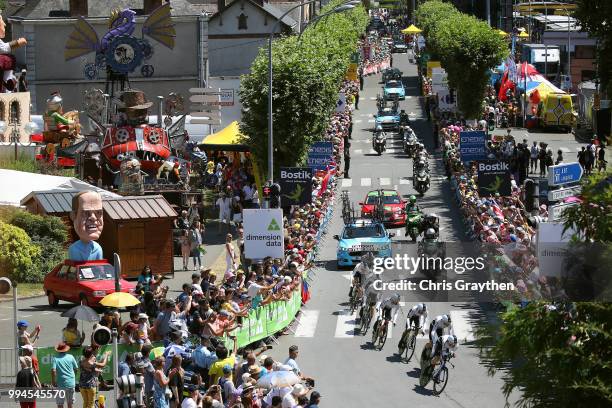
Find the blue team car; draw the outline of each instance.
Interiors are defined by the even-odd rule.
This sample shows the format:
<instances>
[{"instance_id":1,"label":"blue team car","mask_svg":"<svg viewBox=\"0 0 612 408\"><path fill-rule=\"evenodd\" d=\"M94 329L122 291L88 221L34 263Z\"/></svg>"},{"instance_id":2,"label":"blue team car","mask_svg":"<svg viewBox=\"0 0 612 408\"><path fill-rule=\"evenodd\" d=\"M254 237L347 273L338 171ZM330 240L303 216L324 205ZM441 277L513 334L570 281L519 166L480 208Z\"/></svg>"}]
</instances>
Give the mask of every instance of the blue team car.
<instances>
[{"instance_id":1,"label":"blue team car","mask_svg":"<svg viewBox=\"0 0 612 408\"><path fill-rule=\"evenodd\" d=\"M397 109L393 107L384 107L377 112L379 113L375 115L375 128L381 127L384 131L388 131L399 132L400 120L400 115Z\"/></svg>"},{"instance_id":2,"label":"blue team car","mask_svg":"<svg viewBox=\"0 0 612 408\"><path fill-rule=\"evenodd\" d=\"M385 83L383 90L385 99L393 99L396 95L398 99L403 100L405 99L405 89L403 84L401 80L390 80Z\"/></svg>"},{"instance_id":3,"label":"blue team car","mask_svg":"<svg viewBox=\"0 0 612 408\"><path fill-rule=\"evenodd\" d=\"M368 252L372 252L377 257L391 257L391 239L395 234L387 231L381 222L371 219L360 219L345 225L340 235L334 235L334 239L338 240L337 259L337 263L339 267L353 266L360 262L361 256Z\"/></svg>"}]
</instances>

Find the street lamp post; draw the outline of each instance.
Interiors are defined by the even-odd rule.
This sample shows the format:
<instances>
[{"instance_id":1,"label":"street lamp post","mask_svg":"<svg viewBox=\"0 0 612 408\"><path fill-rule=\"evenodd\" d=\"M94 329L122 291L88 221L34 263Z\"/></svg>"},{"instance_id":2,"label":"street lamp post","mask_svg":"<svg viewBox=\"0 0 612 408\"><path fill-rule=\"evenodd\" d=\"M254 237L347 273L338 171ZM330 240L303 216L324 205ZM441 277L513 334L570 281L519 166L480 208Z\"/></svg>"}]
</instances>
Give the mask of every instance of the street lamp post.
<instances>
[{"instance_id":1,"label":"street lamp post","mask_svg":"<svg viewBox=\"0 0 612 408\"><path fill-rule=\"evenodd\" d=\"M13 316L13 325L14 335L13 335L15 354L15 373L17 374L20 368L19 361L19 348L17 328L17 284L12 282L9 278L3 277L0 280L0 294L6 294L12 290Z\"/></svg>"},{"instance_id":2,"label":"street lamp post","mask_svg":"<svg viewBox=\"0 0 612 408\"><path fill-rule=\"evenodd\" d=\"M297 8L312 4L321 0L308 0L290 8L278 19L272 28L269 36L268 47L268 131L268 179L272 184L273 180L273 149L273 76L272 53L272 45L275 33L280 23L289 13ZM355 5L361 2L358 0L352 0L341 5L335 8L333 12L339 12L354 8ZM320 16L311 21L313 22L318 20ZM345 8L342 7L351 5L353 7ZM300 30L300 36L303 31L305 30ZM331 14L326 12L325 15ZM343 8L342 11L338 9Z\"/></svg>"}]
</instances>

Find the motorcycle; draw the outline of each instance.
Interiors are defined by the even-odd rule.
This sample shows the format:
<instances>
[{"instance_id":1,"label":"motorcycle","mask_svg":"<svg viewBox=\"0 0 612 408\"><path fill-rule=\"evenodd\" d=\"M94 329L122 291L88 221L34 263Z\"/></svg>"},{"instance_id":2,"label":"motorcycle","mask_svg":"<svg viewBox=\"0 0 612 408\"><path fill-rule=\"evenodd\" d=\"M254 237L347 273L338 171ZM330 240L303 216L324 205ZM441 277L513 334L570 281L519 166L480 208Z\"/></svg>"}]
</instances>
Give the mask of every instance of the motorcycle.
<instances>
[{"instance_id":1,"label":"motorcycle","mask_svg":"<svg viewBox=\"0 0 612 408\"><path fill-rule=\"evenodd\" d=\"M403 137L404 151L410 158L414 157L416 149L416 144L418 140L414 132L408 127L403 127Z\"/></svg>"},{"instance_id":2,"label":"motorcycle","mask_svg":"<svg viewBox=\"0 0 612 408\"><path fill-rule=\"evenodd\" d=\"M437 239L433 240L425 240L425 239L418 243L417 256L424 259L420 266L420 271L426 276L431 279L434 279L444 271L443 260L445 257L444 243L439 242Z\"/></svg>"},{"instance_id":3,"label":"motorcycle","mask_svg":"<svg viewBox=\"0 0 612 408\"><path fill-rule=\"evenodd\" d=\"M419 212L412 212L407 214L406 221L406 235L410 236L413 242L416 242L417 237L419 236L422 231L422 227L421 227L423 219L423 213Z\"/></svg>"},{"instance_id":4,"label":"motorcycle","mask_svg":"<svg viewBox=\"0 0 612 408\"><path fill-rule=\"evenodd\" d=\"M386 138L384 134L385 133L380 132L380 133L375 134L373 140L373 149L377 152L379 156L386 150Z\"/></svg>"},{"instance_id":5,"label":"motorcycle","mask_svg":"<svg viewBox=\"0 0 612 408\"><path fill-rule=\"evenodd\" d=\"M429 172L424 169L420 169L413 178L413 186L418 193L423 196L430 186L430 179Z\"/></svg>"}]
</instances>

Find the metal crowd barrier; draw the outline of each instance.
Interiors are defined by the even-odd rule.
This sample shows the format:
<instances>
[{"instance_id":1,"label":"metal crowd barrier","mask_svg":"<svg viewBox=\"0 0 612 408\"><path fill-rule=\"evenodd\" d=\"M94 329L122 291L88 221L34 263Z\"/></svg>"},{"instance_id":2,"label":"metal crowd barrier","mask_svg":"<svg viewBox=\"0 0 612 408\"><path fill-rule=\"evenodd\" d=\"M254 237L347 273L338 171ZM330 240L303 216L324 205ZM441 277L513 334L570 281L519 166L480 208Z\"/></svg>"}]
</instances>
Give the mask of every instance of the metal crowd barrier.
<instances>
[{"instance_id":1,"label":"metal crowd barrier","mask_svg":"<svg viewBox=\"0 0 612 408\"><path fill-rule=\"evenodd\" d=\"M15 364L16 358L16 350L13 348L0 348L0 384L9 384L14 385L16 380Z\"/></svg>"}]
</instances>

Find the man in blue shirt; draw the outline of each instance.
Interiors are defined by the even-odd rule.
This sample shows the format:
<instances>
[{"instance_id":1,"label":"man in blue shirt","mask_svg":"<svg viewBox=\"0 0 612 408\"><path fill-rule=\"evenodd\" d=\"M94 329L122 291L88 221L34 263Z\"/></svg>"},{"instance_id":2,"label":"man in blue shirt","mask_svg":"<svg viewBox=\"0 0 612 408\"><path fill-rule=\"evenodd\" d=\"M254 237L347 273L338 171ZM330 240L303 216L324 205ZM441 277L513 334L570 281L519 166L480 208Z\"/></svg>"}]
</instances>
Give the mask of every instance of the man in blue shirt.
<instances>
[{"instance_id":1,"label":"man in blue shirt","mask_svg":"<svg viewBox=\"0 0 612 408\"><path fill-rule=\"evenodd\" d=\"M102 249L96 241L100 236L103 229L103 213L102 200L100 194L94 191L82 191L75 195L72 200L72 208L71 217L75 231L80 238L68 248L69 259L76 261L98 260L103 259Z\"/></svg>"},{"instance_id":2,"label":"man in blue shirt","mask_svg":"<svg viewBox=\"0 0 612 408\"><path fill-rule=\"evenodd\" d=\"M58 354L53 358L51 371L52 379L52 385L55 387L65 389L65 394L61 397L56 397L56 405L59 407L63 407L65 402L68 408L72 408L74 403L74 393L76 381L76 373L78 369L78 365L75 358L71 354L67 354L71 347L62 342L57 345L55 349Z\"/></svg>"}]
</instances>

